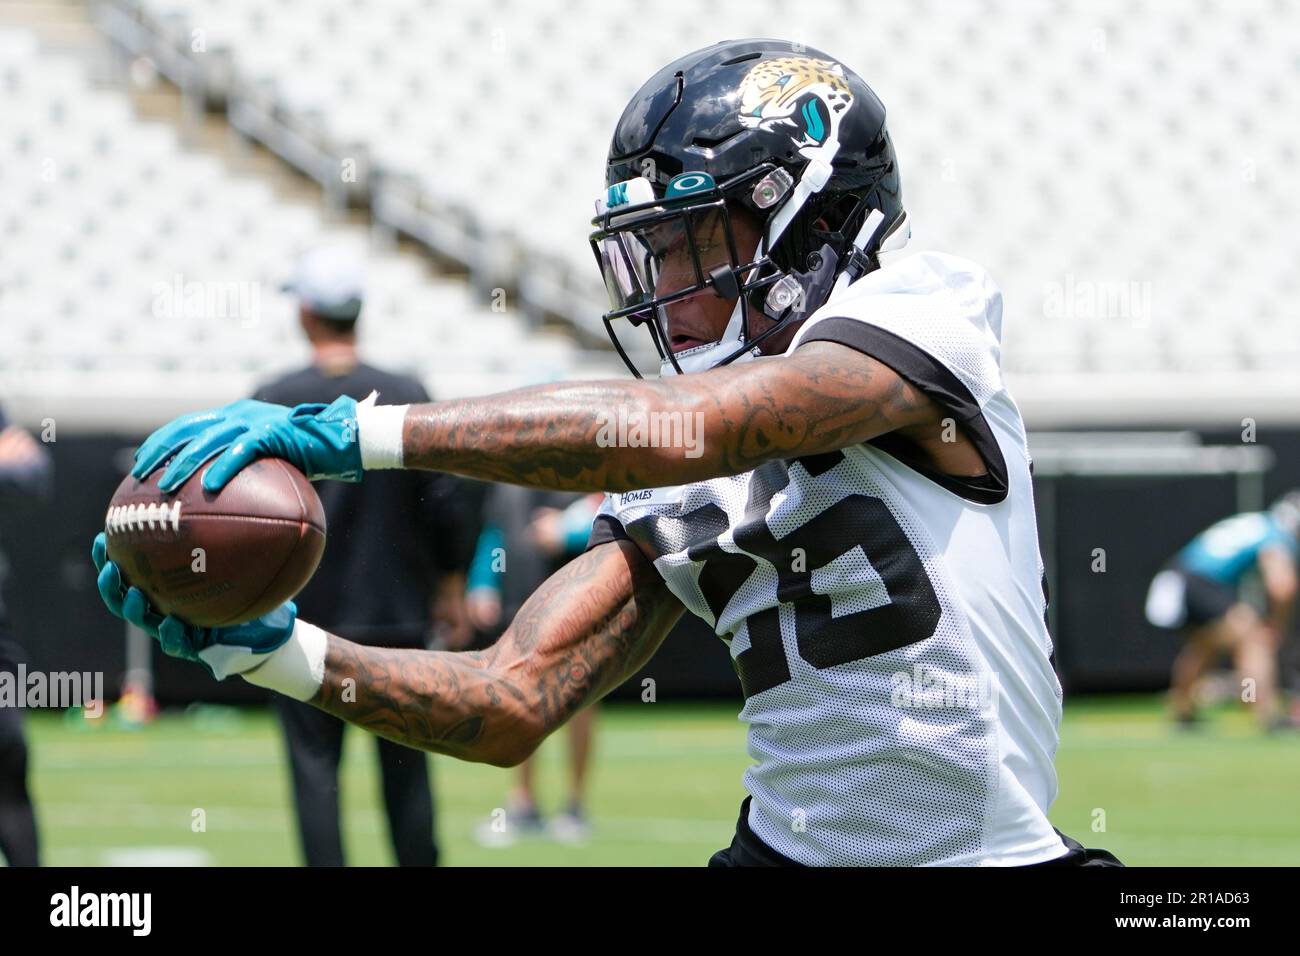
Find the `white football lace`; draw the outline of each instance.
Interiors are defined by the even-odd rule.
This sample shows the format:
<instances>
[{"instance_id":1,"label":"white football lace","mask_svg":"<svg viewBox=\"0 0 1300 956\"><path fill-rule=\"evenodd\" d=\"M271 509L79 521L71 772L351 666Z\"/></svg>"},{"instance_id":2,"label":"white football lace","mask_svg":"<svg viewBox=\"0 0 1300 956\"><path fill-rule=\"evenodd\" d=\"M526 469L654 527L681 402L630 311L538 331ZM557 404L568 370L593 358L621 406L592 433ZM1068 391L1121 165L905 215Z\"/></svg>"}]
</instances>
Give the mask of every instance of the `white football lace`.
<instances>
[{"instance_id":1,"label":"white football lace","mask_svg":"<svg viewBox=\"0 0 1300 956\"><path fill-rule=\"evenodd\" d=\"M178 531L181 514L181 502L177 501L172 505L155 503L109 507L106 515L105 530L110 533L127 531L163 529L170 523L172 531Z\"/></svg>"}]
</instances>

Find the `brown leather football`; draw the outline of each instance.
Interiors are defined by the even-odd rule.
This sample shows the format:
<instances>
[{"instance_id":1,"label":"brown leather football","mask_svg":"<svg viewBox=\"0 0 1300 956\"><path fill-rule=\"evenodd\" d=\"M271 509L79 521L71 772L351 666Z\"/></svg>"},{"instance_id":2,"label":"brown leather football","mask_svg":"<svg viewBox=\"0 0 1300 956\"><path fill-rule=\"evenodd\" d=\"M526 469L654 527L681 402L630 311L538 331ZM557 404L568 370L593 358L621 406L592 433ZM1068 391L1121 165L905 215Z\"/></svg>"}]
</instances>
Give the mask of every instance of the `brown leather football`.
<instances>
[{"instance_id":1,"label":"brown leather football","mask_svg":"<svg viewBox=\"0 0 1300 956\"><path fill-rule=\"evenodd\" d=\"M175 615L197 626L227 626L256 619L294 596L312 576L324 551L327 522L319 497L301 472L281 459L261 459L238 472L220 492L213 494L202 489L201 481L206 465L173 493L162 493L157 485L165 469L160 467L144 482L127 475L117 490L106 514L107 557L118 565L126 583L143 589L155 611Z\"/></svg>"}]
</instances>

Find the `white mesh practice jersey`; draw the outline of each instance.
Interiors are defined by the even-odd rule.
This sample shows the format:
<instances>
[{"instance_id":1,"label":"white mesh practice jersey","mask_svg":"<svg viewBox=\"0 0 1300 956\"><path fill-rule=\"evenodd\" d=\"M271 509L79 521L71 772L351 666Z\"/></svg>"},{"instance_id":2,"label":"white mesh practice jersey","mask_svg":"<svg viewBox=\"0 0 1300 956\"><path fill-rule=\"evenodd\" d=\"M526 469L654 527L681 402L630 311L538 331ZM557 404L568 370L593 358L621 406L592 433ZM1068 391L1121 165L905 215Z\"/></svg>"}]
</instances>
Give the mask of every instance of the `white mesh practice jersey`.
<instances>
[{"instance_id":1,"label":"white mesh practice jersey","mask_svg":"<svg viewBox=\"0 0 1300 956\"><path fill-rule=\"evenodd\" d=\"M1052 666L1025 432L1000 370L1001 293L978 265L947 255L919 252L884 266L839 293L805 322L790 350L814 340L836 341L881 360L940 402L981 452L989 473L976 479L951 478L902 461L916 459L895 435L827 454L768 463L740 476L607 496L591 540L630 537L652 560L672 592L727 643L746 698L741 717L748 724L750 827L767 846L800 863L824 865L1021 865L1061 857L1066 848L1046 816L1057 789L1054 766L1061 691Z\"/></svg>"}]
</instances>

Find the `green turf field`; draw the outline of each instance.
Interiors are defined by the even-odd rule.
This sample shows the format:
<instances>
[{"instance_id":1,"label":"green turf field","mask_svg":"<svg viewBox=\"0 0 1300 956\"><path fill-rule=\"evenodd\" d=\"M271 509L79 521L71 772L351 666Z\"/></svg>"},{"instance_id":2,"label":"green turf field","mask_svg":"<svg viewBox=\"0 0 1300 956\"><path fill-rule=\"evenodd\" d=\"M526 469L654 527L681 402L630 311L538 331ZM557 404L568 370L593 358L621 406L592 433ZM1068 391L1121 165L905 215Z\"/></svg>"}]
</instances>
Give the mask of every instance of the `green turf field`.
<instances>
[{"instance_id":1,"label":"green turf field","mask_svg":"<svg viewBox=\"0 0 1300 956\"><path fill-rule=\"evenodd\" d=\"M33 782L47 864L66 865L195 860L225 865L294 864L298 859L279 729L265 710L206 709L165 715L142 730L40 714L27 721L33 749ZM1072 700L1066 710L1058 762L1061 790L1051 816L1057 826L1080 840L1110 849L1130 864L1203 864L1294 865L1300 860L1300 735L1260 737L1242 711L1218 710L1204 731L1176 732L1162 719L1161 702L1155 697ZM456 865L701 864L731 837L746 759L743 730L729 707L660 705L606 705L599 717L590 807L596 831L589 845L578 848L537 840L506 848L480 848L471 837L475 825L502 804L510 772L436 757L434 767L439 832L446 863ZM350 863L391 863L379 801L373 746L366 734L350 733L344 775L345 840ZM563 740L557 737L543 748L538 778L546 807L561 799ZM206 813L206 832L192 832L194 809ZM1104 810L1106 833L1091 832L1095 812Z\"/></svg>"}]
</instances>

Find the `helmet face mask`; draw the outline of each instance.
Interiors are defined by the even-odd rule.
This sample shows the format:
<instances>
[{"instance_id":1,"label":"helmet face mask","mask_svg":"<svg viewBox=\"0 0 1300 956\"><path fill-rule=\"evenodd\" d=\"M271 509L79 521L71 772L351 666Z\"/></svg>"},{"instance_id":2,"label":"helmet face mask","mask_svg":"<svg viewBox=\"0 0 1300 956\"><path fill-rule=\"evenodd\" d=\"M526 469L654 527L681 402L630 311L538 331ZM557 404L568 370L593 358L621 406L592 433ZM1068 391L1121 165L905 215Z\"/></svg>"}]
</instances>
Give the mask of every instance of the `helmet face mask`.
<instances>
[{"instance_id":1,"label":"helmet face mask","mask_svg":"<svg viewBox=\"0 0 1300 956\"><path fill-rule=\"evenodd\" d=\"M712 357L711 364L726 364L753 350L742 343L751 341L751 298L780 278L763 250L757 217L747 217L744 224L736 219L737 202L728 196L766 170L761 168L742 176L742 181L716 184L708 174L690 173L676 177L669 185L666 198L613 207L600 200L591 241L613 307L603 317L612 342L636 376L640 374L623 349L613 322L624 318L630 326L647 326L661 362L661 374L678 374L702 366L700 355L730 344L730 355ZM732 305L727 328L710 342L699 335L711 331L695 321L684 335L670 316L692 307L688 302L703 295ZM612 186L606 198L646 193L648 185L642 180ZM672 338L686 339L693 331L701 344L674 351Z\"/></svg>"},{"instance_id":2,"label":"helmet face mask","mask_svg":"<svg viewBox=\"0 0 1300 956\"><path fill-rule=\"evenodd\" d=\"M902 236L904 219L892 147L884 127L884 109L862 80L822 54L769 39L719 43L670 64L644 84L625 110L611 142L604 196L598 201L591 242L612 304L603 321L613 344L635 376L641 374L619 340L617 328L646 326L660 358L660 375L696 371L754 357L765 340L798 323L840 287L876 266L875 251L884 235ZM716 337L723 303L732 304L724 330Z\"/></svg>"}]
</instances>

